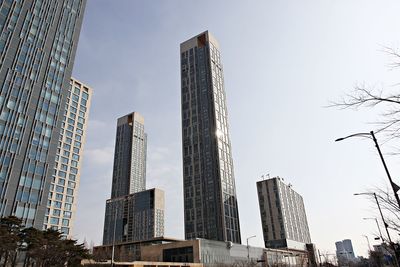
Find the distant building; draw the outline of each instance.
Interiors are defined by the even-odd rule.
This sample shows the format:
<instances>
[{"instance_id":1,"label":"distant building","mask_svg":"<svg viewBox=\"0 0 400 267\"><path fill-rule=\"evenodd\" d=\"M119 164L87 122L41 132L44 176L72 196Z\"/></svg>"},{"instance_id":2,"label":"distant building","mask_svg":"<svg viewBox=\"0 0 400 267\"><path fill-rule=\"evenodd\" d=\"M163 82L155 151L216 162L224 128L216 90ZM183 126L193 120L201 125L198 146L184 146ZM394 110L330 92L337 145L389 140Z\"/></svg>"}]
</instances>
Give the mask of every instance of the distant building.
<instances>
[{"instance_id":1,"label":"distant building","mask_svg":"<svg viewBox=\"0 0 400 267\"><path fill-rule=\"evenodd\" d=\"M70 85L68 91L67 103L63 115L63 121L61 125L61 129L60 136L56 153L56 161L50 187L47 204L43 229L51 228L60 231L68 237L72 236L73 223L75 219L77 199L80 180L80 170L86 136L86 131L92 94L92 88L71 77Z\"/></svg>"},{"instance_id":2,"label":"distant building","mask_svg":"<svg viewBox=\"0 0 400 267\"><path fill-rule=\"evenodd\" d=\"M136 111L118 119L114 161L111 198L106 201L106 206L103 236L103 247L114 244L120 245L122 250L126 250L135 255L137 254L138 242L149 240L164 236L164 191L155 188L147 190L145 188L146 178L146 156L147 138L144 128L144 118Z\"/></svg>"},{"instance_id":3,"label":"distant building","mask_svg":"<svg viewBox=\"0 0 400 267\"><path fill-rule=\"evenodd\" d=\"M157 237L162 237L164 234L164 192L159 189L150 189L143 191L107 200L104 226L103 245L111 245L115 239L115 243L131 242L136 241L148 240Z\"/></svg>"},{"instance_id":4,"label":"distant building","mask_svg":"<svg viewBox=\"0 0 400 267\"><path fill-rule=\"evenodd\" d=\"M223 69L218 41L209 32L206 31L180 44L181 80L182 143L183 163L184 209L185 233L185 239L204 238L222 241L231 241L235 243L241 243L239 219L232 155L231 143L229 135L228 112L224 84Z\"/></svg>"},{"instance_id":5,"label":"distant building","mask_svg":"<svg viewBox=\"0 0 400 267\"><path fill-rule=\"evenodd\" d=\"M335 242L336 250L336 255L339 262L340 263L344 263L350 261L356 261L357 259L357 257L356 257L353 249L352 242L350 239L346 239L344 240Z\"/></svg>"},{"instance_id":6,"label":"distant building","mask_svg":"<svg viewBox=\"0 0 400 267\"><path fill-rule=\"evenodd\" d=\"M286 248L306 250L306 244L311 243L311 240L302 196L293 190L291 185L287 185L284 183L282 178L276 177L273 178L257 182L257 188L263 232L265 247L270 248Z\"/></svg>"}]
</instances>

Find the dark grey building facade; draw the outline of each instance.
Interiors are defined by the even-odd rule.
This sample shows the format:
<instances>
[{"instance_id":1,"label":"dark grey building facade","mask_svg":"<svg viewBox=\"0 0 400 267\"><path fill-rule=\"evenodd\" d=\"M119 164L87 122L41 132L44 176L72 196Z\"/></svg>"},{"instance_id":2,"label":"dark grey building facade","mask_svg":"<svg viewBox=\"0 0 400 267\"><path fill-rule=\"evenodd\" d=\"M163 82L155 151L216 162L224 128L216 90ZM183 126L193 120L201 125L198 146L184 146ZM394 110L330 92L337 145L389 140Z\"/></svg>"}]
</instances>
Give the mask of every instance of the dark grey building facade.
<instances>
[{"instance_id":1,"label":"dark grey building facade","mask_svg":"<svg viewBox=\"0 0 400 267\"><path fill-rule=\"evenodd\" d=\"M164 235L164 191L154 188L146 191L146 170L147 136L144 130L144 119L138 112L134 112L119 118L117 122L116 143L115 147L111 198L106 201L106 206L103 236L103 245L117 244L124 245L124 249L135 251L138 247L132 243L139 241L148 240Z\"/></svg>"},{"instance_id":2,"label":"dark grey building facade","mask_svg":"<svg viewBox=\"0 0 400 267\"><path fill-rule=\"evenodd\" d=\"M235 243L241 243L239 219L230 139L229 134L228 118L224 85L223 71L218 42L210 33L206 31L180 44L181 62L181 91L182 135L184 197L185 239L203 238L222 241L231 241Z\"/></svg>"},{"instance_id":3,"label":"dark grey building facade","mask_svg":"<svg viewBox=\"0 0 400 267\"><path fill-rule=\"evenodd\" d=\"M106 205L105 221L104 226L103 241L103 245L109 245L113 243L115 230L115 243L142 241L151 239L157 237L162 237L164 234L164 193L161 189L151 189L107 200Z\"/></svg>"},{"instance_id":4,"label":"dark grey building facade","mask_svg":"<svg viewBox=\"0 0 400 267\"><path fill-rule=\"evenodd\" d=\"M51 179L53 173L57 146L76 51L86 0L36 0L24 1L2 0L0 4L0 216L14 215L23 219L25 225L42 228Z\"/></svg>"},{"instance_id":5,"label":"dark grey building facade","mask_svg":"<svg viewBox=\"0 0 400 267\"><path fill-rule=\"evenodd\" d=\"M117 124L116 140L114 156L114 162L111 199L112 198L123 196L145 190L146 186L146 160L147 140L147 136L144 130L144 119L138 112L133 112L118 119Z\"/></svg>"}]
</instances>

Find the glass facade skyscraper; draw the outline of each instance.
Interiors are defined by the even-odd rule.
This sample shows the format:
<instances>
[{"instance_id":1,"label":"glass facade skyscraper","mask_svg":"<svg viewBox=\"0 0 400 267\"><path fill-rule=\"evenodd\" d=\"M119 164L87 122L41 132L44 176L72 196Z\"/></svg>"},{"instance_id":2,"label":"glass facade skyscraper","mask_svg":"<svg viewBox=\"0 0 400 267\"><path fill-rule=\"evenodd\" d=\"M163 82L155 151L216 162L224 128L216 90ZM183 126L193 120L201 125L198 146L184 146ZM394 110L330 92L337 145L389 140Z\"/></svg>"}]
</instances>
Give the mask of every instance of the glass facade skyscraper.
<instances>
[{"instance_id":1,"label":"glass facade skyscraper","mask_svg":"<svg viewBox=\"0 0 400 267\"><path fill-rule=\"evenodd\" d=\"M145 190L146 186L146 160L147 140L147 136L144 130L144 119L138 112L134 112L118 119L117 124L116 142L114 156L113 177L111 198L123 196Z\"/></svg>"},{"instance_id":2,"label":"glass facade skyscraper","mask_svg":"<svg viewBox=\"0 0 400 267\"><path fill-rule=\"evenodd\" d=\"M149 240L156 237L160 237L164 236L164 191L155 188L115 198L108 199L106 203L106 208L103 237L103 245L109 245L114 243L126 243L138 241Z\"/></svg>"},{"instance_id":3,"label":"glass facade skyscraper","mask_svg":"<svg viewBox=\"0 0 400 267\"><path fill-rule=\"evenodd\" d=\"M180 44L181 62L181 89L182 137L184 199L185 239L200 238L241 243L239 219L234 174L231 146L229 135L228 118L222 65L218 42L210 33L206 31Z\"/></svg>"},{"instance_id":4,"label":"glass facade skyscraper","mask_svg":"<svg viewBox=\"0 0 400 267\"><path fill-rule=\"evenodd\" d=\"M111 198L106 201L106 206L103 236L103 245L109 245L115 243L123 243L127 245L126 249L131 250L139 249L136 245L128 244L133 242L147 240L164 235L164 192L157 188L146 190L146 167L147 135L144 130L144 119L137 111L118 118L117 124L116 139L114 156L113 177L112 183Z\"/></svg>"},{"instance_id":5,"label":"glass facade skyscraper","mask_svg":"<svg viewBox=\"0 0 400 267\"><path fill-rule=\"evenodd\" d=\"M23 219L25 226L32 226L42 229L44 220L48 195L54 168L57 147L68 91L86 0L32 0L28 1L14 0L2 0L0 4L0 216L14 215Z\"/></svg>"},{"instance_id":6,"label":"glass facade skyscraper","mask_svg":"<svg viewBox=\"0 0 400 267\"><path fill-rule=\"evenodd\" d=\"M44 229L51 228L60 231L68 237L72 237L72 230L76 212L76 205L80 179L80 168L82 164L82 158L86 134L87 125L92 94L92 89L78 80L71 78L70 85L68 90L69 94L67 100L67 104L64 111L62 126L56 156L56 162L53 175L51 181L50 190L48 198L44 224Z\"/></svg>"}]
</instances>

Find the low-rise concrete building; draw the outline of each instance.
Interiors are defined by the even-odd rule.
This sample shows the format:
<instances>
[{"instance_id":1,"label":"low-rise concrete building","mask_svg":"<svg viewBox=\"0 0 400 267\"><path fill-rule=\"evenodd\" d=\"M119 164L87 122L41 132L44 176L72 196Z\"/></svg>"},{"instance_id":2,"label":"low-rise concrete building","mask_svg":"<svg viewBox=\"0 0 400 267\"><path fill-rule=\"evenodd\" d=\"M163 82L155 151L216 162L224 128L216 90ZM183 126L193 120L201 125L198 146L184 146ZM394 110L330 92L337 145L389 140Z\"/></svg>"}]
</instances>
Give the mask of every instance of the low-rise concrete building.
<instances>
[{"instance_id":1,"label":"low-rise concrete building","mask_svg":"<svg viewBox=\"0 0 400 267\"><path fill-rule=\"evenodd\" d=\"M259 264L264 267L273 266L293 266L300 267L307 266L313 262L309 260L307 251L288 249L275 249L255 247L228 242L203 239L197 239L184 241L175 239L165 238L155 238L150 240L116 244L114 247L114 258L116 262L134 264L135 261L153 262L155 266L159 262L170 263L174 266L179 266L183 264L186 266L193 266L190 264L201 264L206 267L233 266L243 266ZM94 258L95 260L104 262L111 259L112 245L94 247ZM122 265L125 266L135 266L133 265Z\"/></svg>"},{"instance_id":2,"label":"low-rise concrete building","mask_svg":"<svg viewBox=\"0 0 400 267\"><path fill-rule=\"evenodd\" d=\"M137 261L141 260L141 247L162 244L168 242L168 243L182 241L178 239L163 237L157 237L146 240L135 241L121 242L117 242L106 245L98 246L93 247L93 256L96 261L106 261L112 259L112 250L114 246L114 258L116 262L130 262Z\"/></svg>"},{"instance_id":3,"label":"low-rise concrete building","mask_svg":"<svg viewBox=\"0 0 400 267\"><path fill-rule=\"evenodd\" d=\"M184 241L147 246L141 246L141 260L155 262L176 262L201 263L208 267L225 266L244 266L248 264L252 264L261 263L261 266L283 265L288 266L307 266L308 262L308 256L306 251L294 250L281 250L247 246L230 242L226 242L203 239L197 239Z\"/></svg>"},{"instance_id":4,"label":"low-rise concrete building","mask_svg":"<svg viewBox=\"0 0 400 267\"><path fill-rule=\"evenodd\" d=\"M114 266L125 267L203 267L203 264L199 263L187 263L165 262L153 262L139 261L136 261L132 262L117 262L113 263ZM103 262L96 262L92 260L82 260L81 265L88 267L99 267L103 266L106 267L111 266L111 261Z\"/></svg>"}]
</instances>

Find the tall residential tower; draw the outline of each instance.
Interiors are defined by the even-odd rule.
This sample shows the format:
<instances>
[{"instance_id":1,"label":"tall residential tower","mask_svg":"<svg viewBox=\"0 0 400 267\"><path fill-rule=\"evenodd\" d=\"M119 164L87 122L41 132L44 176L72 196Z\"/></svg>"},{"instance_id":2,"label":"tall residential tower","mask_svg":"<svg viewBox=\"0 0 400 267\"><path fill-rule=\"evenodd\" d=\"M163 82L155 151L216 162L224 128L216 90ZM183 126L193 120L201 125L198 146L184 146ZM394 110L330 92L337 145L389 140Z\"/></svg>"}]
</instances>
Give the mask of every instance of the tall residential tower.
<instances>
[{"instance_id":1,"label":"tall residential tower","mask_svg":"<svg viewBox=\"0 0 400 267\"><path fill-rule=\"evenodd\" d=\"M116 142L114 156L113 178L112 183L111 198L106 201L106 206L103 237L103 245L107 245L124 242L127 246L127 250L134 249L138 249L135 245L127 243L138 241L146 240L164 235L164 191L157 189L152 189L146 190L146 162L147 136L144 130L144 118L136 111L118 119L117 123Z\"/></svg>"},{"instance_id":2,"label":"tall residential tower","mask_svg":"<svg viewBox=\"0 0 400 267\"><path fill-rule=\"evenodd\" d=\"M60 231L68 237L72 236L73 223L75 219L76 211L77 198L80 180L80 168L82 164L82 158L86 134L87 125L92 94L92 89L72 77L68 91L69 92L63 118L62 127L57 150L54 172L51 182L46 211L44 225L43 229L51 228Z\"/></svg>"},{"instance_id":3,"label":"tall residential tower","mask_svg":"<svg viewBox=\"0 0 400 267\"><path fill-rule=\"evenodd\" d=\"M238 209L233 166L231 144L229 136L228 117L222 65L218 42L210 33L206 31L180 44L181 66L181 91L182 135L184 198L185 239L201 238L241 243Z\"/></svg>"},{"instance_id":4,"label":"tall residential tower","mask_svg":"<svg viewBox=\"0 0 400 267\"><path fill-rule=\"evenodd\" d=\"M146 134L144 131L144 119L138 112L134 112L118 119L117 124L116 142L114 156L114 161L112 187L111 198L118 197L145 190L146 184L146 160L147 138Z\"/></svg>"},{"instance_id":5,"label":"tall residential tower","mask_svg":"<svg viewBox=\"0 0 400 267\"><path fill-rule=\"evenodd\" d=\"M69 92L68 91L86 0L41 0L19 1L5 0L0 2L0 217L12 215L22 218L25 225L42 229L51 181L54 169L57 147L66 103Z\"/></svg>"}]
</instances>

